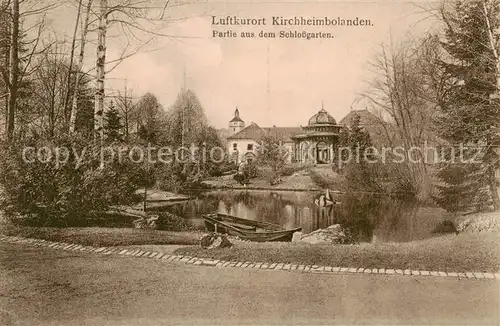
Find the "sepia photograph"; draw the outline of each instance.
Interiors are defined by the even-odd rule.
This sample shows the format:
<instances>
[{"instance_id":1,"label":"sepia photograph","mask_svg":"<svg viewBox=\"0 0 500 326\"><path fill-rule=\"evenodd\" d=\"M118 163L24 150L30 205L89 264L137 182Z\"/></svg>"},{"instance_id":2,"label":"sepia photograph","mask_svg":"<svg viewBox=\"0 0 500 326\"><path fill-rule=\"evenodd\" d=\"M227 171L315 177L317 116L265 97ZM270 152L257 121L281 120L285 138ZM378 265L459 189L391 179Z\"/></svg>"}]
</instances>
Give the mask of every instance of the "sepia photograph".
<instances>
[{"instance_id":1,"label":"sepia photograph","mask_svg":"<svg viewBox=\"0 0 500 326\"><path fill-rule=\"evenodd\" d=\"M500 0L0 0L0 325L131 325L500 325Z\"/></svg>"}]
</instances>

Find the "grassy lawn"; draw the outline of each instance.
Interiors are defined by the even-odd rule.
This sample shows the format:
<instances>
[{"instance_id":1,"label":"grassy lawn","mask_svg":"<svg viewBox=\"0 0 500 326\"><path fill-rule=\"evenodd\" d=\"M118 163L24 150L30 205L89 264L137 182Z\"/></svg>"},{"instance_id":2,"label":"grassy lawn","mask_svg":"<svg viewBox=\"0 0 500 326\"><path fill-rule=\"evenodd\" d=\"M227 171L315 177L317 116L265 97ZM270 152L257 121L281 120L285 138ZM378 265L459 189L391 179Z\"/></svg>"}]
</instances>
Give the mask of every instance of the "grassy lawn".
<instances>
[{"instance_id":1,"label":"grassy lawn","mask_svg":"<svg viewBox=\"0 0 500 326\"><path fill-rule=\"evenodd\" d=\"M468 271L496 272L500 270L500 238L498 234L490 233L469 234L463 233L457 235L448 235L406 243L361 244L357 245L313 245L294 243L262 243L236 242L232 248L212 250L204 250L198 247L189 247L181 248L175 251L178 254L231 261L278 262L308 265L375 268L412 269L418 270L463 272Z\"/></svg>"},{"instance_id":2,"label":"grassy lawn","mask_svg":"<svg viewBox=\"0 0 500 326\"><path fill-rule=\"evenodd\" d=\"M0 233L5 235L41 239L52 241L72 243L95 246L119 246L142 245L197 245L202 234L197 232L175 232L151 230L120 228L100 228L96 227L88 228L50 228L42 227L38 228L13 226L9 224L4 224L0 226Z\"/></svg>"}]
</instances>

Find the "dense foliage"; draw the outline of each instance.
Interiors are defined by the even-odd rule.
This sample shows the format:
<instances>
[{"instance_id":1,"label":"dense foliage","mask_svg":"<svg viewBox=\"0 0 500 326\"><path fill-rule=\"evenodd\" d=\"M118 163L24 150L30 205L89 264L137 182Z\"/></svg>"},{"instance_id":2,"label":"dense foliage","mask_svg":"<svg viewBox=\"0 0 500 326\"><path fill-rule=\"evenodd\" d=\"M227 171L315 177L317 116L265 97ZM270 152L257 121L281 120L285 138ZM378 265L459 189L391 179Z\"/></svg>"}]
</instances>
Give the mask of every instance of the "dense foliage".
<instances>
[{"instance_id":1,"label":"dense foliage","mask_svg":"<svg viewBox=\"0 0 500 326\"><path fill-rule=\"evenodd\" d=\"M345 149L341 153L343 162L347 162L345 165L340 167L341 171L345 177L346 181L346 188L350 191L363 191L367 192L374 191L381 191L377 181L377 175L374 163L371 163L374 158L371 149L372 144L369 133L360 126L360 118L357 114L351 122L350 126L341 132L339 142L339 146Z\"/></svg>"},{"instance_id":2,"label":"dense foliage","mask_svg":"<svg viewBox=\"0 0 500 326\"><path fill-rule=\"evenodd\" d=\"M447 91L440 100L439 106L440 112L437 123L439 135L456 149L451 155L450 163L442 164L439 176L442 181L437 201L445 208L451 211L475 209L482 209L487 201L491 201L496 208L500 208L500 200L498 196L498 182L495 178L495 171L500 168L499 156L496 147L500 142L499 134L500 122L498 89L499 77L499 60L496 48L498 44L498 29L500 25L500 10L498 1L476 0L472 1L458 1L450 8L443 10L443 20L447 25L443 47L449 56L442 61L442 67L449 77ZM463 157L469 158L475 156L476 162L463 162ZM462 152L458 150L459 144L466 146ZM480 149L481 155L473 155Z\"/></svg>"},{"instance_id":3,"label":"dense foliage","mask_svg":"<svg viewBox=\"0 0 500 326\"><path fill-rule=\"evenodd\" d=\"M120 114L117 108L112 105L109 110L105 114L105 122L104 126L106 139L108 141L116 142L114 141L120 142L124 140L123 129L123 123L122 125Z\"/></svg>"},{"instance_id":4,"label":"dense foliage","mask_svg":"<svg viewBox=\"0 0 500 326\"><path fill-rule=\"evenodd\" d=\"M188 91L187 107L175 106L170 114L165 113L153 94L147 94L138 101L134 114L127 117L129 125L137 127L137 132L125 140L126 127L123 123L123 114L112 103L105 113L104 136L103 142L93 139L93 107L83 102L78 112L76 133L68 136L64 130L67 125L64 115L54 115L47 125L32 125L17 134L15 139L1 144L4 155L0 158L0 184L3 189L2 207L13 221L37 225L66 226L89 225L89 220L102 219L111 206L116 205L136 203L142 199L135 192L142 187L155 187L176 191L186 188L203 188L201 181L208 176L221 174L236 167L227 163L217 131L203 119L193 122L194 114L185 114L186 124L196 125L198 129L183 131L198 149L194 154L189 150L182 161L175 154L169 162L158 161L158 151L153 150L141 160L139 153L148 153L148 146L154 149L169 147L175 152L179 147L172 135L166 132L163 127L174 123L175 111L196 107L199 117L205 115L194 93ZM181 222L166 219L163 228L183 227ZM86 83L82 83L81 95L87 99ZM55 155L59 150L64 162L58 161ZM138 149L137 155L131 155L131 148ZM118 153L123 150L124 155L118 159ZM28 160L22 156L28 152ZM211 153L213 147L220 148ZM40 112L42 118L46 112Z\"/></svg>"},{"instance_id":5,"label":"dense foliage","mask_svg":"<svg viewBox=\"0 0 500 326\"><path fill-rule=\"evenodd\" d=\"M171 164L156 164L154 171L160 188L167 190L178 190L183 187L192 189L203 187L200 181L209 176L222 174L221 167L227 164L223 144L216 129L209 125L205 116L204 110L197 96L191 90L182 90L179 94L175 103L165 114L161 124L164 128L158 138L156 144L171 148L174 156Z\"/></svg>"},{"instance_id":6,"label":"dense foliage","mask_svg":"<svg viewBox=\"0 0 500 326\"><path fill-rule=\"evenodd\" d=\"M3 172L0 178L0 183L3 187L2 207L11 219L36 225L69 226L86 224L85 220L100 217L112 204L127 204L137 199L134 193L141 183L141 172L130 164L114 162L101 166L100 161L100 147L88 144L86 140L79 137L61 137L54 139L26 139L21 142L1 145L4 154L0 159L0 168ZM54 160L57 148L69 148L67 160ZM33 150L23 151L30 146Z\"/></svg>"},{"instance_id":7,"label":"dense foliage","mask_svg":"<svg viewBox=\"0 0 500 326\"><path fill-rule=\"evenodd\" d=\"M261 176L261 172L257 164L253 162L251 163L244 163L241 168L240 171L233 176L233 179L239 183L241 185L245 185L250 183L252 178L253 179L254 179Z\"/></svg>"}]
</instances>

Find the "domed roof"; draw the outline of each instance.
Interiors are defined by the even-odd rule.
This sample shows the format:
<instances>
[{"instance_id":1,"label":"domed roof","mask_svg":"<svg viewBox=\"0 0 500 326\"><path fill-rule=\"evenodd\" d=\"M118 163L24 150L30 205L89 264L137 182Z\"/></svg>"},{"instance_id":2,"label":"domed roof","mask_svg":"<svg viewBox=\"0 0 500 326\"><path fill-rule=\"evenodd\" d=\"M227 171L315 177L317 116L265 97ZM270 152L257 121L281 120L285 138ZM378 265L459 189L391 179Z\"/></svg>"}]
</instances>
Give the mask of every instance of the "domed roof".
<instances>
[{"instance_id":1,"label":"domed roof","mask_svg":"<svg viewBox=\"0 0 500 326\"><path fill-rule=\"evenodd\" d=\"M335 119L327 112L323 109L322 108L319 112L312 116L309 120L309 125L324 124L331 124L335 125L336 123Z\"/></svg>"}]
</instances>

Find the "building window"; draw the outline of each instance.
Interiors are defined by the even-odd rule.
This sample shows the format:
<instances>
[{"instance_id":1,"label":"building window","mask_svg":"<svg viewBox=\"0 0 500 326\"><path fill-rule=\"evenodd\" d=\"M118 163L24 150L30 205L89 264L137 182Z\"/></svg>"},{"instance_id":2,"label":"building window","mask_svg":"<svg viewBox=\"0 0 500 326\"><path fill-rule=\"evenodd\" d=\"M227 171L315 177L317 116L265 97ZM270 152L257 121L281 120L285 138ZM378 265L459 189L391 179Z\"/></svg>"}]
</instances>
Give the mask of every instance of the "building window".
<instances>
[{"instance_id":1,"label":"building window","mask_svg":"<svg viewBox=\"0 0 500 326\"><path fill-rule=\"evenodd\" d=\"M253 144L248 144L247 146L247 150L252 151L253 149Z\"/></svg>"},{"instance_id":2,"label":"building window","mask_svg":"<svg viewBox=\"0 0 500 326\"><path fill-rule=\"evenodd\" d=\"M233 150L237 150L237 143L233 143Z\"/></svg>"}]
</instances>

